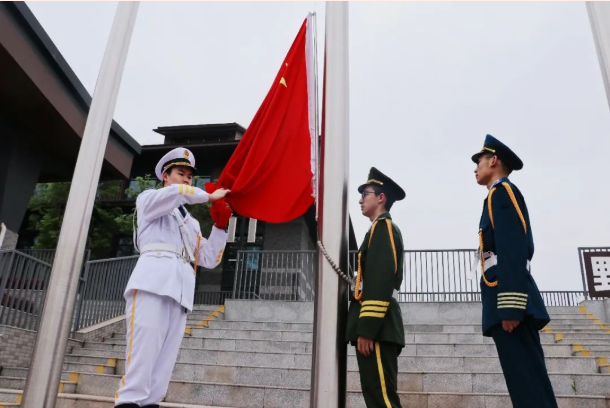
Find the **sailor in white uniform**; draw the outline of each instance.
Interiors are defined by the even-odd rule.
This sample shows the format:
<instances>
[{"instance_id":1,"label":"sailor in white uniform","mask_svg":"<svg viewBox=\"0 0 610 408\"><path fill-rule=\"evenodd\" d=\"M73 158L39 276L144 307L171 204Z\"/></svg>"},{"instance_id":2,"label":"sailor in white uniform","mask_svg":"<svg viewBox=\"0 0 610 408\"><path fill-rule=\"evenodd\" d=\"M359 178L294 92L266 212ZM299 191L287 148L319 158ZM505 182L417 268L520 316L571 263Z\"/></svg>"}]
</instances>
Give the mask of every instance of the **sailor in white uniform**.
<instances>
[{"instance_id":1,"label":"sailor in white uniform","mask_svg":"<svg viewBox=\"0 0 610 408\"><path fill-rule=\"evenodd\" d=\"M202 238L199 224L182 205L211 202L224 198L230 191L219 189L210 194L201 189L191 186L192 175L195 168L195 158L187 148L176 148L165 155L156 166L156 177L164 182L164 188L144 191L138 197L136 203L138 229L133 241L141 255L127 285L124 295L126 302L126 351L125 374L121 380L116 395L115 405L122 408L157 407L166 394L186 326L187 310L191 311L193 306L195 283L195 269L191 263L212 269L220 263L227 239L226 225L214 226L208 239Z\"/></svg>"}]
</instances>

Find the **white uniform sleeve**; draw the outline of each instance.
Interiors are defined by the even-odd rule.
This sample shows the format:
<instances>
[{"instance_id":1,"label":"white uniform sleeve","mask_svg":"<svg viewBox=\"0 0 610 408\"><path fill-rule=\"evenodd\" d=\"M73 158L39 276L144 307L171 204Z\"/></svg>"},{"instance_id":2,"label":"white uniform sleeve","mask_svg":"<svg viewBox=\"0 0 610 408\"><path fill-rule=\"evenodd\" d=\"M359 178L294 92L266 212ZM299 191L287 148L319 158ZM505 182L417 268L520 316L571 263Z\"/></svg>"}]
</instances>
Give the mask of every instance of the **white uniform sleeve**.
<instances>
[{"instance_id":1,"label":"white uniform sleeve","mask_svg":"<svg viewBox=\"0 0 610 408\"><path fill-rule=\"evenodd\" d=\"M208 195L204 190L194 187L182 184L175 184L156 190L147 190L141 193L138 197L136 203L138 210L138 215L142 217L143 221L149 222L169 213L181 205L188 204L205 203L209 199Z\"/></svg>"},{"instance_id":2,"label":"white uniform sleeve","mask_svg":"<svg viewBox=\"0 0 610 408\"><path fill-rule=\"evenodd\" d=\"M198 265L202 266L209 269L213 269L221 262L223 253L225 248L228 236L228 232L212 226L212 230L208 240L202 238L199 253Z\"/></svg>"}]
</instances>

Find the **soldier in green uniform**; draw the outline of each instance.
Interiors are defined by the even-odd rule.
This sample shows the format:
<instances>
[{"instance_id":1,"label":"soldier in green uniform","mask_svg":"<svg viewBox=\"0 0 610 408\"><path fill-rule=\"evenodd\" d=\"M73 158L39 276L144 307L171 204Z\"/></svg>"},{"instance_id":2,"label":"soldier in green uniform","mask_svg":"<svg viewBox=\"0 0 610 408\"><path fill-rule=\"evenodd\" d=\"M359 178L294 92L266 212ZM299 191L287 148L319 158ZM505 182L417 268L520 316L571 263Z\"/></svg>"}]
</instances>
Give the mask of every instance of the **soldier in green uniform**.
<instances>
[{"instance_id":1,"label":"soldier in green uniform","mask_svg":"<svg viewBox=\"0 0 610 408\"><path fill-rule=\"evenodd\" d=\"M393 223L389 212L394 202L405 198L405 193L402 188L374 167L370 170L368 180L357 189L361 194L360 202L362 214L371 220L372 224L366 235L357 255L358 271L355 287L348 315L346 340L357 348L356 352L363 395L368 408L392 408L401 407L397 389L398 356L405 344L402 316L396 297L397 292L403 279L403 241L399 228Z\"/></svg>"},{"instance_id":2,"label":"soldier in green uniform","mask_svg":"<svg viewBox=\"0 0 610 408\"><path fill-rule=\"evenodd\" d=\"M523 167L523 163L513 151L491 135L487 135L483 148L471 158L477 165L475 172L477 183L487 187L489 193L484 202L479 228L479 259L481 267L482 326L484 336L492 337L495 343L507 386L514 408L557 408L557 403L545 364L543 351L540 341L539 332L550 320L541 295L531 274L530 262L534 253L533 235L528 211L524 198L519 189L507 179L510 173Z\"/></svg>"}]
</instances>

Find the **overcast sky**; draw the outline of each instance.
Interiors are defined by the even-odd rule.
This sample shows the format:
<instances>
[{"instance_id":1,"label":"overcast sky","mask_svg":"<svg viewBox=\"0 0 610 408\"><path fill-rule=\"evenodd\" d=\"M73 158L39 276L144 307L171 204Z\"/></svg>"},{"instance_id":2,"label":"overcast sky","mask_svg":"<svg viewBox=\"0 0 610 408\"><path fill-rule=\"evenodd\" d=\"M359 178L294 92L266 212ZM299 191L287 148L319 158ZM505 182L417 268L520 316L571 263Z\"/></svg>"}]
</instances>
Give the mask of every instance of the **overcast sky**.
<instances>
[{"instance_id":1,"label":"overcast sky","mask_svg":"<svg viewBox=\"0 0 610 408\"><path fill-rule=\"evenodd\" d=\"M359 214L357 186L365 180L370 166L376 166L406 189L407 199L394 205L392 214L403 233L406 249L476 248L478 224L487 190L475 182L470 156L481 148L487 132L506 142L524 161L524 169L510 177L527 199L535 241L534 274L542 290L578 290L581 286L577 246L610 246L610 190L608 186L610 146L610 115L584 2L473 2L469 3L413 2L359 2L350 4L350 209L359 241L371 223ZM247 127L266 94L307 12L317 10L319 52L323 55L324 2L214 3L142 2L140 8L119 97L115 119L141 144L162 143L162 138L151 130L159 126L235 122ZM115 2L26 2L89 92L93 90L116 6Z\"/></svg>"}]
</instances>

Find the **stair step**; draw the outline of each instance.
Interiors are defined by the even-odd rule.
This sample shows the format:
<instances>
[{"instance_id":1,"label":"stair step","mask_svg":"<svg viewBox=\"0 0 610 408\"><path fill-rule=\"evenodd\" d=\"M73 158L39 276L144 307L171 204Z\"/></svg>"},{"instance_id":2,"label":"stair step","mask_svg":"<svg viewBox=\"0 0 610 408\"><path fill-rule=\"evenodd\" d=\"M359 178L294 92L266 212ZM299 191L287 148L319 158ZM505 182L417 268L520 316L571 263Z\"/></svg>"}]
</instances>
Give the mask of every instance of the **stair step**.
<instances>
[{"instance_id":1,"label":"stair step","mask_svg":"<svg viewBox=\"0 0 610 408\"><path fill-rule=\"evenodd\" d=\"M25 388L26 378L16 377L0 376L0 389L22 390ZM59 386L59 390L66 393L72 393L76 392L76 388L77 384L74 382L66 381L62 381Z\"/></svg>"},{"instance_id":2,"label":"stair step","mask_svg":"<svg viewBox=\"0 0 610 408\"><path fill-rule=\"evenodd\" d=\"M415 332L405 333L405 341L407 344L420 343L459 343L482 344L493 344L493 339L483 336L479 333L435 333L425 332L421 333ZM106 342L86 342L85 349L91 346L103 348L108 348L114 350L120 350L125 347L123 344L112 344L115 343L123 343L123 340L113 340ZM555 343L555 333L542 333L540 335L541 343ZM188 336L183 340L189 342L182 344L197 344L204 338ZM251 342L255 342L259 340L247 340L234 340L237 347L247 348L246 345ZM588 338L588 335L583 334L578 338L583 339ZM205 338L206 343L213 344L212 342L206 342L211 339ZM305 339L298 341L304 343ZM106 347L111 345L118 347ZM106 344L106 346L99 346L102 344ZM292 340L285 340L289 342Z\"/></svg>"},{"instance_id":3,"label":"stair step","mask_svg":"<svg viewBox=\"0 0 610 408\"><path fill-rule=\"evenodd\" d=\"M442 343L440 344L410 344L405 346L401 352L401 356L434 356L438 355L467 357L468 356L488 356L493 357L498 355L494 344L489 344L481 345L477 344ZM86 349L67 355L65 360L66 364L73 362L80 362L97 365L110 365L113 363L108 361L107 350ZM543 347L546 357L568 357L573 355L573 349L571 344L544 344ZM116 357L119 365L123 362L125 357L124 353L115 353L114 357ZM355 355L354 347L348 347L348 355ZM219 354L218 352L210 350L208 357ZM266 358L275 353L265 353ZM185 349L184 353L189 353L189 349ZM285 353L281 353L280 356L285 356Z\"/></svg>"},{"instance_id":4,"label":"stair step","mask_svg":"<svg viewBox=\"0 0 610 408\"><path fill-rule=\"evenodd\" d=\"M512 406L508 394L443 393L403 392L399 392L399 396L404 407L417 408L442 408L446 407L467 408L504 408ZM57 401L56 408L114 408L114 398L77 394L59 394ZM610 404L610 399L602 396L569 396L557 395L559 408L607 408L607 404ZM284 402L277 405L271 405L272 398L264 405L243 405L249 407L256 408L293 407L297 408L301 407L305 408L309 407L309 391L298 391L289 396L306 396L294 401ZM354 391L348 391L346 407L355 408L365 408L361 393ZM159 406L170 408L213 408L210 405L181 404L167 402L162 402ZM272 395L274 390L269 388L266 395ZM214 408L223 408L218 405L214 405Z\"/></svg>"},{"instance_id":5,"label":"stair step","mask_svg":"<svg viewBox=\"0 0 610 408\"><path fill-rule=\"evenodd\" d=\"M29 368L25 367L1 367L0 372L0 378L5 377L9 377L26 379ZM64 364L64 368L60 380L65 382L69 381L69 375L68 370L66 370Z\"/></svg>"},{"instance_id":6,"label":"stair step","mask_svg":"<svg viewBox=\"0 0 610 408\"><path fill-rule=\"evenodd\" d=\"M243 321L221 320L214 320L209 322L210 328L227 329L258 330L272 330L293 331L291 330L300 331L306 331L313 332L313 323L307 322L284 322L262 321Z\"/></svg>"},{"instance_id":7,"label":"stair step","mask_svg":"<svg viewBox=\"0 0 610 408\"><path fill-rule=\"evenodd\" d=\"M253 367L198 364L178 364L174 371L173 380L179 382L193 382L222 383L235 385L293 387L310 389L311 369L281 369L266 367ZM460 371L442 372L426 372L407 370L403 366L399 368L398 379L398 389L402 391L433 392L453 392L502 393L507 392L502 371L484 373L479 372L465 373ZM549 372L556 393L565 394L610 395L610 375L592 373L582 374ZM360 390L360 383L358 371L352 368L348 373L347 383L349 389ZM124 373L120 371L119 377Z\"/></svg>"},{"instance_id":8,"label":"stair step","mask_svg":"<svg viewBox=\"0 0 610 408\"><path fill-rule=\"evenodd\" d=\"M15 403L21 399L22 391L23 390L16 390L12 389L0 388L0 403Z\"/></svg>"},{"instance_id":9,"label":"stair step","mask_svg":"<svg viewBox=\"0 0 610 408\"><path fill-rule=\"evenodd\" d=\"M587 332L561 332L566 339L575 339L580 338L593 339L606 340L610 345L610 333L600 332L595 332L589 331Z\"/></svg>"},{"instance_id":10,"label":"stair step","mask_svg":"<svg viewBox=\"0 0 610 408\"><path fill-rule=\"evenodd\" d=\"M586 318L580 319L575 318L565 319L564 318L558 319L554 319L550 321L560 325L586 325L590 324L586 322L589 322L595 324L592 320L590 320L585 317Z\"/></svg>"},{"instance_id":11,"label":"stair step","mask_svg":"<svg viewBox=\"0 0 610 408\"><path fill-rule=\"evenodd\" d=\"M569 314L580 313L579 307L577 306L550 306L548 307L547 308L547 312L552 315L561 314Z\"/></svg>"},{"instance_id":12,"label":"stair step","mask_svg":"<svg viewBox=\"0 0 610 408\"><path fill-rule=\"evenodd\" d=\"M114 408L114 397L104 397L88 395L76 394L60 393L57 398L55 408ZM17 407L20 405L13 402L17 400L17 396L23 391L7 390L0 389L0 407ZM212 408L212 407L205 405L181 404L161 402L159 406L169 408ZM215 408L223 408L217 406Z\"/></svg>"},{"instance_id":13,"label":"stair step","mask_svg":"<svg viewBox=\"0 0 610 408\"><path fill-rule=\"evenodd\" d=\"M233 337L260 339L288 339L281 336L290 336L292 332L296 336L313 332L312 325L303 324L275 323L267 325L263 323L220 321L210 321L208 327L201 328L196 325L191 325L192 337ZM449 333L481 333L481 326L472 324L457 325L425 324L405 324L404 329L406 333L414 332ZM551 322L548 327L556 332L589 332L592 334L603 334L608 332L592 322L588 324L555 324ZM116 333L112 338L125 340L125 334Z\"/></svg>"},{"instance_id":14,"label":"stair step","mask_svg":"<svg viewBox=\"0 0 610 408\"><path fill-rule=\"evenodd\" d=\"M311 365L311 354L270 353L227 351L192 350L181 350L178 359L178 368L190 369L189 365L194 366L193 361L204 361L209 364L287 368L309 369ZM473 373L496 372L501 372L499 360L494 356L445 356L441 355L429 356L413 356L401 355L398 359L399 370L408 370L426 372L469 372ZM595 357L549 357L545 359L547 367L550 372L583 374L600 372ZM65 361L92 364L101 364L107 356L93 355L94 356L68 355ZM348 355L348 369L357 370L357 363L354 355ZM116 373L123 373L125 359L118 357Z\"/></svg>"},{"instance_id":15,"label":"stair step","mask_svg":"<svg viewBox=\"0 0 610 408\"><path fill-rule=\"evenodd\" d=\"M262 340L200 338L186 337L182 339L181 348L212 350L252 351L269 352L284 352L289 353L293 352L302 353L311 353L313 343L304 341ZM124 341L119 340L109 342L87 342L85 349L92 348L102 350L120 351L124 352L126 346Z\"/></svg>"},{"instance_id":16,"label":"stair step","mask_svg":"<svg viewBox=\"0 0 610 408\"><path fill-rule=\"evenodd\" d=\"M428 393L406 392L398 392L402 407L417 408L503 408L512 407L512 403L508 394L485 394L463 393ZM607 408L607 403L610 403L610 399L602 396L569 396L557 395L557 400L559 408ZM347 397L346 406L353 408L367 408L361 394L356 392L348 392Z\"/></svg>"},{"instance_id":17,"label":"stair step","mask_svg":"<svg viewBox=\"0 0 610 408\"><path fill-rule=\"evenodd\" d=\"M586 347L595 345L596 346L608 346L610 343L609 341L602 339L581 337L579 338L564 338L557 341L558 344L580 344Z\"/></svg>"},{"instance_id":18,"label":"stair step","mask_svg":"<svg viewBox=\"0 0 610 408\"><path fill-rule=\"evenodd\" d=\"M171 381L165 401L175 403L193 403L219 406L258 408L301 407L305 408L309 407L309 389L301 387L248 386L218 383ZM404 406L421 408L426 407L502 407L511 406L507 396L500 393L490 393L486 394L461 392L445 392L441 393L427 392L407 392L401 391L399 395ZM120 376L111 376L84 374L79 383L79 392L93 395L112 396L120 380ZM573 396L560 396L560 407L565 408L569 407L606 408L606 398L602 396L593 397ZM357 390L349 390L347 406L351 408L365 407L361 394ZM562 380L571 383L571 378ZM487 381L495 379L488 376ZM502 374L493 374L497 377ZM481 383L486 379L482 378Z\"/></svg>"},{"instance_id":19,"label":"stair step","mask_svg":"<svg viewBox=\"0 0 610 408\"><path fill-rule=\"evenodd\" d=\"M487 355L496 357L495 347L492 343L478 344L474 343L422 342L407 344L400 355L405 356L448 355L465 357ZM197 358L225 353L256 353L286 355L311 355L311 348L306 348L286 351L284 346L275 348L273 342L264 342L254 346L248 345L237 348L233 347L234 343L228 342L220 347L181 347L178 359L182 361L192 356L197 356ZM111 345L107 347L79 349L65 356L90 356L121 359L125 357L125 347ZM572 356L572 343L563 339L559 344L551 343L542 343L548 357ZM348 354L354 354L354 347L348 347ZM587 344L579 343L586 348ZM66 359L66 363L72 360Z\"/></svg>"},{"instance_id":20,"label":"stair step","mask_svg":"<svg viewBox=\"0 0 610 408\"><path fill-rule=\"evenodd\" d=\"M311 302L228 301L227 314L220 314L203 327L198 327L218 306L204 306L186 316L190 331L183 339L166 400L161 406L186 408L223 407L241 408L309 407L313 328L313 306ZM422 303L402 304L406 345L398 360L398 386L402 405L417 408L497 408L511 406L493 339L482 336L480 322L481 308L479 302L434 304ZM561 408L610 408L610 333L577 307L550 307L551 321L548 327L552 332L545 331L540 333L549 373ZM126 335L124 325L117 332L101 341L84 343L81 347L74 347L65 358L62 375L63 391L57 402L57 408L113 408L115 392L125 368ZM12 389L3 394L0 388L0 402L16 404L19 389L23 389L28 368L3 366L0 370L0 387ZM354 347L347 347L347 407L364 408ZM68 381L72 372L80 373L78 383Z\"/></svg>"}]
</instances>

